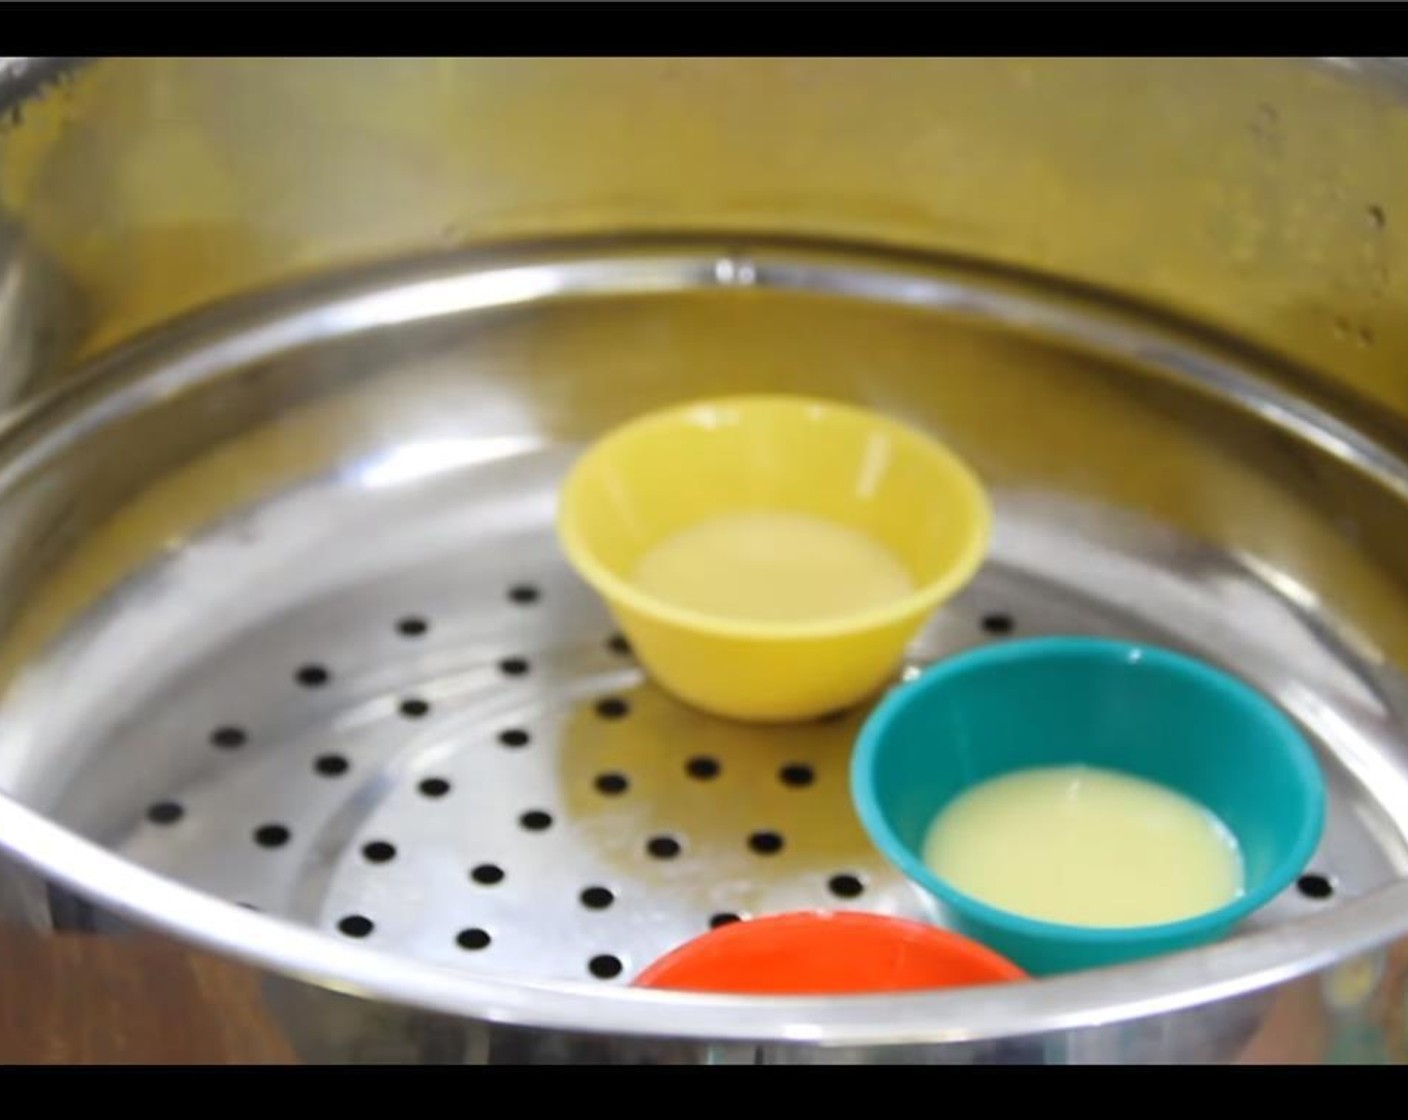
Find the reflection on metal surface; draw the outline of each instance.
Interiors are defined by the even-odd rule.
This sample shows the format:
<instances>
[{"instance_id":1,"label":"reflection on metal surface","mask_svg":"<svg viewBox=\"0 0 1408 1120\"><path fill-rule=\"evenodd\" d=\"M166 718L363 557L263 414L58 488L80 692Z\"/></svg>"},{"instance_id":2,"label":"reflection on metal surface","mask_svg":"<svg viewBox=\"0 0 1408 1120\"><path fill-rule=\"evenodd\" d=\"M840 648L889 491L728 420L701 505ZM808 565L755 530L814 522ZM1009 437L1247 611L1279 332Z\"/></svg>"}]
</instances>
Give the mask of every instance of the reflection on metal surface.
<instances>
[{"instance_id":1,"label":"reflection on metal surface","mask_svg":"<svg viewBox=\"0 0 1408 1120\"><path fill-rule=\"evenodd\" d=\"M537 445L530 439L508 437L492 438L477 440L456 440L452 439L421 441L397 447L357 468L356 475L361 484L374 489L405 484L435 476L450 471L529 451Z\"/></svg>"},{"instance_id":2,"label":"reflection on metal surface","mask_svg":"<svg viewBox=\"0 0 1408 1120\"><path fill-rule=\"evenodd\" d=\"M0 408L8 407L60 372L70 358L79 319L75 294L59 269L15 226L0 220Z\"/></svg>"},{"instance_id":3,"label":"reflection on metal surface","mask_svg":"<svg viewBox=\"0 0 1408 1120\"><path fill-rule=\"evenodd\" d=\"M1325 993L1328 1004L1334 1012L1353 1012L1360 1011L1376 991L1384 973L1384 954L1374 954L1353 959L1329 971L1325 977Z\"/></svg>"},{"instance_id":4,"label":"reflection on metal surface","mask_svg":"<svg viewBox=\"0 0 1408 1120\"><path fill-rule=\"evenodd\" d=\"M73 66L66 60L37 60L68 76L26 100L21 124L0 128L0 205L60 263L92 311L73 339L89 354L216 298L356 262L515 238L649 230L730 230L843 237L969 255L1049 272L1175 308L1283 353L1391 407L1408 410L1408 391L1397 376L1408 341L1393 309L1405 299L1403 196L1407 128L1402 60L1212 59L116 59ZM0 91L31 85L0 73ZM742 261L731 245L717 259Z\"/></svg>"}]
</instances>

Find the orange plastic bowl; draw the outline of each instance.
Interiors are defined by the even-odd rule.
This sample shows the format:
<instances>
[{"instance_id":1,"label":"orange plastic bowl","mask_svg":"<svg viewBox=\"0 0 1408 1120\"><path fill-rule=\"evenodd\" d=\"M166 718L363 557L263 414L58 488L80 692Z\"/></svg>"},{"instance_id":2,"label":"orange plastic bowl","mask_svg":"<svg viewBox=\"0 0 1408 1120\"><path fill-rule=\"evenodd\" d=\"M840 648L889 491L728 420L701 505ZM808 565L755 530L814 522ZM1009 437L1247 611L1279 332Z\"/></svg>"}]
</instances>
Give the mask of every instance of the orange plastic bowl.
<instances>
[{"instance_id":1,"label":"orange plastic bowl","mask_svg":"<svg viewBox=\"0 0 1408 1120\"><path fill-rule=\"evenodd\" d=\"M803 912L764 917L723 926L681 946L653 963L634 981L637 987L714 993L792 995L853 994L980 985L1026 979L1020 968L983 946L951 932L917 922L861 912Z\"/></svg>"}]
</instances>

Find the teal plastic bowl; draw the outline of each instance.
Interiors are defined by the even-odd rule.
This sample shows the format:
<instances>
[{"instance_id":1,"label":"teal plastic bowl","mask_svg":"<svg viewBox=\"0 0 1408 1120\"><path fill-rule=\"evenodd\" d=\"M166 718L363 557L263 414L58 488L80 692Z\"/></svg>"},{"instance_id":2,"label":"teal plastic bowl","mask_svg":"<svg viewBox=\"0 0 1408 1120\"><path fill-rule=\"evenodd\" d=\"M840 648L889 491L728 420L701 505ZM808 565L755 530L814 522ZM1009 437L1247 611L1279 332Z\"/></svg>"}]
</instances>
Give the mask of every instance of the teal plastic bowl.
<instances>
[{"instance_id":1,"label":"teal plastic bowl","mask_svg":"<svg viewBox=\"0 0 1408 1120\"><path fill-rule=\"evenodd\" d=\"M1038 975L1083 969L1194 947L1218 939L1297 879L1319 842L1325 816L1326 788L1312 749L1290 718L1261 694L1214 668L1167 650L1123 642L1083 638L1044 638L995 645L942 662L888 695L864 725L852 761L852 792L863 826L888 859L938 900L950 925ZM1130 927L1089 927L1037 920L1001 910L958 891L927 868L922 859L924 839L935 816L956 796L979 783L1019 769L1081 764L1129 773L1178 791L1214 812L1234 834L1242 851L1246 887L1239 897L1217 910L1176 922Z\"/></svg>"}]
</instances>

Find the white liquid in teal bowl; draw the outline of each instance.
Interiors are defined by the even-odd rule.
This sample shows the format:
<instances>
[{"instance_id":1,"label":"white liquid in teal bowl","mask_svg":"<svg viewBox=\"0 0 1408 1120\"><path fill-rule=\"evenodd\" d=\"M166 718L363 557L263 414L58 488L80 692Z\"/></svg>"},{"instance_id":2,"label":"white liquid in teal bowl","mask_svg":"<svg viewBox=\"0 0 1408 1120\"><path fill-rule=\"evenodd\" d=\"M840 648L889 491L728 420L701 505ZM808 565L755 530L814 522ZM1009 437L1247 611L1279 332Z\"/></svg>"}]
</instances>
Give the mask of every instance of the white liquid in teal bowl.
<instances>
[{"instance_id":1,"label":"white liquid in teal bowl","mask_svg":"<svg viewBox=\"0 0 1408 1120\"><path fill-rule=\"evenodd\" d=\"M1028 769L992 779L961 794L938 815L927 836L923 854L928 867L957 890L1000 909L1031 918L1081 926L1124 927L1164 923L1197 916L1227 904L1243 893L1244 874L1241 854L1230 830L1205 807L1159 784L1118 772L1078 766Z\"/></svg>"}]
</instances>

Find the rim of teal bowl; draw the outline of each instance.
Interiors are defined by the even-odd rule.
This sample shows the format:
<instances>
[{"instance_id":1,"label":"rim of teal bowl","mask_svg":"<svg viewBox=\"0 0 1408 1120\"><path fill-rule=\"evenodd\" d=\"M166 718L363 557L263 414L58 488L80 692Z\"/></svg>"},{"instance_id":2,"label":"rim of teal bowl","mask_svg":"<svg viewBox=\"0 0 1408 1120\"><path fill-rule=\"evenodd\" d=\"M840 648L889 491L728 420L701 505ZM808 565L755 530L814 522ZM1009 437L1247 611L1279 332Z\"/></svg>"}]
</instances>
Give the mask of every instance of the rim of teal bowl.
<instances>
[{"instance_id":1,"label":"rim of teal bowl","mask_svg":"<svg viewBox=\"0 0 1408 1120\"><path fill-rule=\"evenodd\" d=\"M1326 784L1312 747L1297 725L1277 704L1242 680L1187 655L1145 643L1085 637L1046 637L1016 640L963 653L933 665L916 678L897 687L875 709L862 728L851 765L852 796L863 825L884 856L913 881L959 912L1017 935L1072 944L1115 946L1155 940L1193 938L1234 924L1253 913L1291 884L1303 871L1321 838L1326 814ZM932 872L895 833L879 805L872 782L876 761L893 723L902 712L922 702L936 689L967 673L1005 664L1056 659L1128 661L1133 657L1184 678L1197 687L1217 693L1252 711L1281 746L1285 763L1298 780L1302 796L1301 825L1294 842L1255 889L1214 910L1178 921L1136 926L1080 926L1031 918L996 907L958 890Z\"/></svg>"}]
</instances>

